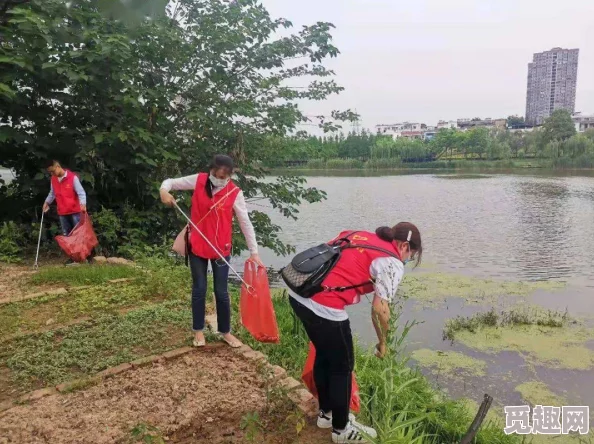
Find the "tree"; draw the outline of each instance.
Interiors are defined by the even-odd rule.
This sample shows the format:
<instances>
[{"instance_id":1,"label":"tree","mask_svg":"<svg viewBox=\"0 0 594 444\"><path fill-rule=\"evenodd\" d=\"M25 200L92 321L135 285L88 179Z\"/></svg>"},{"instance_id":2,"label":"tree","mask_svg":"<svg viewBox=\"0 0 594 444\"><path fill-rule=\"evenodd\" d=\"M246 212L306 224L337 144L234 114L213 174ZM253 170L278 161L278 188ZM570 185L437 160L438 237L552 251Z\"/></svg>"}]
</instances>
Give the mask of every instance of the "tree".
<instances>
[{"instance_id":1,"label":"tree","mask_svg":"<svg viewBox=\"0 0 594 444\"><path fill-rule=\"evenodd\" d=\"M543 131L544 129L545 143L553 141L563 141L571 137L577 133L576 128L569 111L562 109L557 109L545 121Z\"/></svg>"},{"instance_id":2,"label":"tree","mask_svg":"<svg viewBox=\"0 0 594 444\"><path fill-rule=\"evenodd\" d=\"M513 115L514 116L509 116L507 119L507 126L508 128L521 126L525 124L525 120L524 117Z\"/></svg>"},{"instance_id":3,"label":"tree","mask_svg":"<svg viewBox=\"0 0 594 444\"><path fill-rule=\"evenodd\" d=\"M450 150L450 156L453 155L453 149L460 147L460 138L462 133L454 129L448 128L443 128L438 131L435 137L432 142L436 147L436 152L440 153L441 152L447 154L448 150Z\"/></svg>"},{"instance_id":4,"label":"tree","mask_svg":"<svg viewBox=\"0 0 594 444\"><path fill-rule=\"evenodd\" d=\"M16 170L17 180L8 187L0 187L0 220L19 218L23 223L35 219L35 208L40 206L49 188L42 164L47 157L57 158L79 173L88 193L91 212L103 206L132 222L146 242L158 242L178 231L179 222L157 202L158 183L166 177L203 170L216 151L231 154L242 169L238 179L247 199L265 199L286 217L296 218L298 203L322 200L325 194L314 188L307 188L302 178L281 177L274 182L262 181L264 170L259 166L278 155L265 141L271 136L285 137L303 122L318 123L325 132L338 129L341 121L355 119L351 111L333 111L330 116L306 117L297 105L305 100L322 100L343 90L321 62L339 53L331 41L331 23L320 22L285 37L276 37L281 30L293 27L286 19L272 19L265 9L254 0L223 2L216 0L180 0L169 5L166 17L143 19L133 25L100 12L93 0L34 0L12 9L7 24L0 27L0 37L5 43L0 50L0 157L4 166ZM272 224L266 213L251 211L260 244L284 254L291 250L278 239L279 227Z\"/></svg>"},{"instance_id":5,"label":"tree","mask_svg":"<svg viewBox=\"0 0 594 444\"><path fill-rule=\"evenodd\" d=\"M159 18L164 16L166 11L166 7L170 0L95 0L94 5L98 11L113 19L118 19L126 21L130 23L140 21L146 18ZM5 25L9 18L11 10L16 7L30 2L32 0L2 0L0 7L0 24Z\"/></svg>"},{"instance_id":6,"label":"tree","mask_svg":"<svg viewBox=\"0 0 594 444\"><path fill-rule=\"evenodd\" d=\"M589 138L585 135L581 134L577 134L572 137L566 140L563 144L562 150L564 155L569 157L574 158L581 156L585 154L591 155L594 154L594 141Z\"/></svg>"},{"instance_id":7,"label":"tree","mask_svg":"<svg viewBox=\"0 0 594 444\"><path fill-rule=\"evenodd\" d=\"M479 128L474 128L467 132L466 136L465 149L466 154L470 153L478 155L481 160L487 151L489 142L489 132L487 128L481 127L477 127Z\"/></svg>"}]
</instances>

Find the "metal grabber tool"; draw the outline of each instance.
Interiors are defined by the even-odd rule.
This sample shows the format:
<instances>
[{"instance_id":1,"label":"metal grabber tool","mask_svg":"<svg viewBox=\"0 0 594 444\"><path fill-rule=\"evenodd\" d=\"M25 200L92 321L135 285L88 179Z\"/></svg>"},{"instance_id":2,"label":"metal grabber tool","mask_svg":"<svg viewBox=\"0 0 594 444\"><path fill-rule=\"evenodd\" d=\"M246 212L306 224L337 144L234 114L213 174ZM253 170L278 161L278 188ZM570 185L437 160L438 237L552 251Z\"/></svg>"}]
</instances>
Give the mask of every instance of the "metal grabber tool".
<instances>
[{"instance_id":1,"label":"metal grabber tool","mask_svg":"<svg viewBox=\"0 0 594 444\"><path fill-rule=\"evenodd\" d=\"M42 208L42 213L40 227L38 239L37 249L35 262L33 267L36 271L39 268L38 263L39 252L40 248L40 244L42 232L44 215L43 209Z\"/></svg>"}]
</instances>

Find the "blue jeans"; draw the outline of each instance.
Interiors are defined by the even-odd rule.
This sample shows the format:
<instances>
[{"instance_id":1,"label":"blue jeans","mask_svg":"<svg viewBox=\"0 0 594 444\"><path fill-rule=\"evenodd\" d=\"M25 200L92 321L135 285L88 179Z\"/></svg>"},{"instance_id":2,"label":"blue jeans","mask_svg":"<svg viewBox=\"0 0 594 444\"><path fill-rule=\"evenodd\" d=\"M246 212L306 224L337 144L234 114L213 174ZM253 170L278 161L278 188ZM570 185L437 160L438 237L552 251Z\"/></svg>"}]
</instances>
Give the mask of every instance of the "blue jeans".
<instances>
[{"instance_id":1,"label":"blue jeans","mask_svg":"<svg viewBox=\"0 0 594 444\"><path fill-rule=\"evenodd\" d=\"M205 305L207 289L207 271L209 260L196 256L190 252L189 255L189 261L193 284L192 287L192 305L193 327L193 331L203 331L205 322ZM229 267L220 259L218 260L210 260L212 266L214 283L214 289L216 304L218 331L223 334L229 333L231 329L230 322L231 311L230 306L230 300L228 292L228 283Z\"/></svg>"},{"instance_id":2,"label":"blue jeans","mask_svg":"<svg viewBox=\"0 0 594 444\"><path fill-rule=\"evenodd\" d=\"M74 228L79 222L81 217L81 213L76 213L68 215L62 216L60 214L59 218L62 229L63 236L68 236Z\"/></svg>"}]
</instances>

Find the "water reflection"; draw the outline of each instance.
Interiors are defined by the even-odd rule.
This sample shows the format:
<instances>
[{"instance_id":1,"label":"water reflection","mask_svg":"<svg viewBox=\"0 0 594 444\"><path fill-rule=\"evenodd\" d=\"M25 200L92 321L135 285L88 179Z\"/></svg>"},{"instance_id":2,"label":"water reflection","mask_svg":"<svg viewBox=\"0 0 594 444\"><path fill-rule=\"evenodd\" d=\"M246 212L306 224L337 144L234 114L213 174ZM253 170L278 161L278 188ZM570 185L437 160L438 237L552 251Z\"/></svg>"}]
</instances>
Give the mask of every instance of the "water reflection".
<instances>
[{"instance_id":1,"label":"water reflection","mask_svg":"<svg viewBox=\"0 0 594 444\"><path fill-rule=\"evenodd\" d=\"M518 273L521 279L547 280L552 279L565 279L569 277L571 272L571 252L574 239L569 239L567 227L570 223L569 198L569 188L566 179L557 179L533 180L519 180L516 184L516 198L512 201L517 209L512 213L518 228L514 234L513 249L514 253L512 257L518 268Z\"/></svg>"}]
</instances>

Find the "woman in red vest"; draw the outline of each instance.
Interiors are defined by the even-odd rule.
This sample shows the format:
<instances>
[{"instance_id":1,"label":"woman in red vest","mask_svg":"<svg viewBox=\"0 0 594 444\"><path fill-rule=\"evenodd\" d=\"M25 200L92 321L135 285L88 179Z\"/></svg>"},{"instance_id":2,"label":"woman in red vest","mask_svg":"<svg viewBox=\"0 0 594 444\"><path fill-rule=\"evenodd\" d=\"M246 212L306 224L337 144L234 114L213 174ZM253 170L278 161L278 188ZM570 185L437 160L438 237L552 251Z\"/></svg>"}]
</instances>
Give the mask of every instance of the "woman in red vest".
<instances>
[{"instance_id":1,"label":"woman in red vest","mask_svg":"<svg viewBox=\"0 0 594 444\"><path fill-rule=\"evenodd\" d=\"M235 213L251 254L251 259L261 266L265 266L259 258L255 232L249 217L243 192L231 180L234 166L231 158L224 155L216 155L210 169L210 173L202 173L175 179L167 179L161 185L160 196L163 203L172 207L176 199L170 194L170 190L193 190L191 217L192 221L216 249L215 251L202 236L190 228L189 249L189 259L193 283L192 290L192 303L193 329L195 333L194 346L205 346L205 338L203 332L205 321L205 300L207 289L207 270L209 261L212 267L216 305L218 330L223 340L233 348L241 346L241 342L231 334L230 311L230 302L228 292L228 280L229 268L221 258L221 254L228 261L231 255L233 213Z\"/></svg>"},{"instance_id":2,"label":"woman in red vest","mask_svg":"<svg viewBox=\"0 0 594 444\"><path fill-rule=\"evenodd\" d=\"M358 245L362 248L351 248L343 250L341 257L325 279L322 286L324 290L307 299L290 291L290 303L295 313L303 324L309 338L315 347L314 379L318 393L320 410L317 423L320 428L332 428L332 439L334 443L357 443L366 442L365 436L377 437L374 429L359 424L349 412L354 354L350 324L345 307L360 302L362 294L374 293L372 305L372 319L378 338L375 355L382 358L386 352L390 312L390 303L394 300L397 288L403 276L405 264L412 260L420 262L422 254L421 236L416 226L407 222L401 222L392 228L380 226L375 233L360 231L342 232L336 239L348 238L352 245Z\"/></svg>"},{"instance_id":3,"label":"woman in red vest","mask_svg":"<svg viewBox=\"0 0 594 444\"><path fill-rule=\"evenodd\" d=\"M57 206L57 210L59 217L62 230L64 236L68 236L70 233L79 222L81 217L81 212L86 212L86 194L77 175L71 171L63 168L57 160L50 160L47 164L47 170L51 177L51 186L50 191L43 205L43 211L47 212L55 199Z\"/></svg>"}]
</instances>

